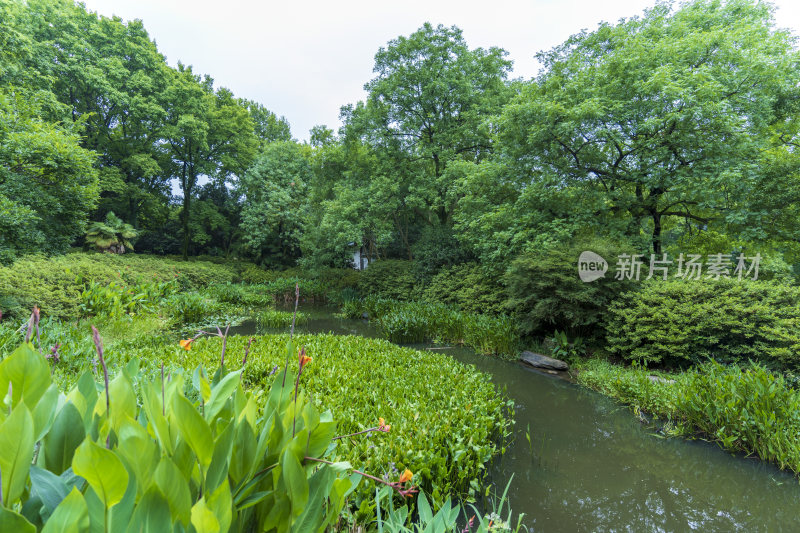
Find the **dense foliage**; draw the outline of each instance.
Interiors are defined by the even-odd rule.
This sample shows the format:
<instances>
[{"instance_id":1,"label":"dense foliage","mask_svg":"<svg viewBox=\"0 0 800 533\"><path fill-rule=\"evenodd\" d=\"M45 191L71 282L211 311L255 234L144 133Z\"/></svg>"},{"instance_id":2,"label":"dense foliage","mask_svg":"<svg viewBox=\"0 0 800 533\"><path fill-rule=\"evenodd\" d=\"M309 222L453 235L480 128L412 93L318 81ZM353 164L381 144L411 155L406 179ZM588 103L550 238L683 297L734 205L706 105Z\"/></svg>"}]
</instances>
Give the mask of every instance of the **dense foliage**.
<instances>
[{"instance_id":1,"label":"dense foliage","mask_svg":"<svg viewBox=\"0 0 800 533\"><path fill-rule=\"evenodd\" d=\"M613 354L647 364L662 364L684 366L711 358L724 363L746 363L749 359L776 368L796 369L800 363L800 339L797 328L800 321L800 288L775 282L725 280L716 281L660 280L647 283L638 291L625 293L608 308L607 332L608 350Z\"/></svg>"},{"instance_id":2,"label":"dense foliage","mask_svg":"<svg viewBox=\"0 0 800 533\"><path fill-rule=\"evenodd\" d=\"M358 288L362 295L370 295L381 298L399 300L404 301L414 299L416 292L416 282L412 272L413 263L403 260L383 260L372 263L367 269L362 272L358 282Z\"/></svg>"},{"instance_id":3,"label":"dense foliage","mask_svg":"<svg viewBox=\"0 0 800 533\"><path fill-rule=\"evenodd\" d=\"M455 306L464 311L472 313L490 314L501 314L505 311L504 307L505 297L504 288L498 276L492 272L488 272L477 263L464 263L440 270L426 285L422 292L422 299L431 302L437 302Z\"/></svg>"},{"instance_id":4,"label":"dense foliage","mask_svg":"<svg viewBox=\"0 0 800 533\"><path fill-rule=\"evenodd\" d=\"M99 310L99 305L116 305L109 302L95 303L95 292L113 293L124 299L126 291L133 290L137 295L147 288L148 283L176 282L177 288L196 289L217 282L230 282L239 279L239 266L235 263L219 264L203 261L184 261L156 257L127 254L123 256L104 254L70 254L53 258L33 256L18 260L12 266L0 267L0 309L7 316L26 317L33 306L40 306L44 315L74 320L84 311L95 315Z\"/></svg>"},{"instance_id":5,"label":"dense foliage","mask_svg":"<svg viewBox=\"0 0 800 533\"><path fill-rule=\"evenodd\" d=\"M612 262L624 248L598 240L578 241L567 247L556 246L533 253L523 254L510 264L504 279L508 298L505 304L509 312L519 319L520 329L523 334L542 334L554 330L568 331L582 335L590 335L600 333L608 312L608 307L615 298L626 290L633 290L630 297L635 299L635 284L626 280L616 280L610 270L604 277L590 283L585 283L577 276L578 258L584 250L592 251Z\"/></svg>"}]
</instances>

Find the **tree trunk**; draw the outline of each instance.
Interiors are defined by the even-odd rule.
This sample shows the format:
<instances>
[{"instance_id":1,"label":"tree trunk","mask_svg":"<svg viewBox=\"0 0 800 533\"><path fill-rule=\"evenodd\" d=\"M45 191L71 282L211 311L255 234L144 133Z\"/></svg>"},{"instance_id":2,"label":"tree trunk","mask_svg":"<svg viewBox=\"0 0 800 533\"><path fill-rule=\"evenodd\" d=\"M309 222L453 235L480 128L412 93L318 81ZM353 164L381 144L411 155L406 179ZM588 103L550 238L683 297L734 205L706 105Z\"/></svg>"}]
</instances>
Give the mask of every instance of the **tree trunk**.
<instances>
[{"instance_id":1,"label":"tree trunk","mask_svg":"<svg viewBox=\"0 0 800 533\"><path fill-rule=\"evenodd\" d=\"M182 254L184 260L188 259L188 254L190 241L189 224L190 209L192 192L193 187L192 186L196 179L191 168L187 170L185 163L182 180L183 182L183 201L182 224L183 237Z\"/></svg>"},{"instance_id":2,"label":"tree trunk","mask_svg":"<svg viewBox=\"0 0 800 533\"><path fill-rule=\"evenodd\" d=\"M652 240L653 252L656 256L660 255L662 250L661 241L662 226L661 225L661 215L657 212L651 212L654 226L652 234Z\"/></svg>"}]
</instances>

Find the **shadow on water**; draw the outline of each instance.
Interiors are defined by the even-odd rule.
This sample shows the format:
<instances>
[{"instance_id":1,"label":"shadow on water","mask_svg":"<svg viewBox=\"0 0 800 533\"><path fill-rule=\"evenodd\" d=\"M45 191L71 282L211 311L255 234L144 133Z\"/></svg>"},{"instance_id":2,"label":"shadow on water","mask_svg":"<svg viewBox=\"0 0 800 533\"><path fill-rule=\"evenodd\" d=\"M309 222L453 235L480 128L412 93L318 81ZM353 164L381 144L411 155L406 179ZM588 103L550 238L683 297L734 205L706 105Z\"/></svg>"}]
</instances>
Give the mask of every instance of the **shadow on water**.
<instances>
[{"instance_id":1,"label":"shadow on water","mask_svg":"<svg viewBox=\"0 0 800 533\"><path fill-rule=\"evenodd\" d=\"M436 349L491 375L493 380L516 403L514 439L503 456L497 459L490 468L491 478L501 493L511 475L515 475L508 493L513 513L526 513L524 523L535 532L583 532L606 531L643 532L673 532L694 531L711 532L800 531L800 485L795 477L760 461L732 455L707 442L659 438L625 408L603 396L576 385L540 374L520 365L482 356L463 348ZM299 332L319 333L324 332L379 337L377 330L365 321L335 318L331 308L303 308L310 316L309 324L298 328ZM284 332L258 329L251 323L236 328L236 334ZM414 345L421 350L432 345ZM530 445L525 435L529 427Z\"/></svg>"}]
</instances>

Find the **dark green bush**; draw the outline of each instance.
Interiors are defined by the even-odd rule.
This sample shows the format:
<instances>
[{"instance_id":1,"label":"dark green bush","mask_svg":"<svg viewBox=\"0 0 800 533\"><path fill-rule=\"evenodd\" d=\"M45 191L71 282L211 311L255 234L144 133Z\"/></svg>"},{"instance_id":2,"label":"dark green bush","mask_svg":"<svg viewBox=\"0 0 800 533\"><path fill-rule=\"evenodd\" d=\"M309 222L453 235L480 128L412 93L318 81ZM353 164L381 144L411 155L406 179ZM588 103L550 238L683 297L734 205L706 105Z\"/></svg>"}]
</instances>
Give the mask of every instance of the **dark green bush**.
<instances>
[{"instance_id":1,"label":"dark green bush","mask_svg":"<svg viewBox=\"0 0 800 533\"><path fill-rule=\"evenodd\" d=\"M492 273L488 272L477 263L465 263L442 270L434 276L423 291L422 298L426 301L436 303L442 303L455 306L466 312L486 314L500 314L504 312L505 291L498 276Z\"/></svg>"},{"instance_id":2,"label":"dark green bush","mask_svg":"<svg viewBox=\"0 0 800 533\"><path fill-rule=\"evenodd\" d=\"M610 303L621 293L632 288L632 282L615 280L613 271L619 254L623 252L623 248L604 241L596 240L576 243L564 248L555 248L521 256L512 262L504 277L508 299L506 303L507 310L519 319L520 332L524 335L541 335L557 330L567 331L572 335L587 337L602 335L602 326ZM604 278L585 283L578 277L578 258L582 251L592 251L604 257L610 266Z\"/></svg>"},{"instance_id":3,"label":"dark green bush","mask_svg":"<svg viewBox=\"0 0 800 533\"><path fill-rule=\"evenodd\" d=\"M414 260L413 265L413 273L418 283L423 284L427 283L437 272L469 260L471 256L459 243L451 227L444 225L436 224L434 225L426 225L422 230L418 239L412 247Z\"/></svg>"},{"instance_id":4,"label":"dark green bush","mask_svg":"<svg viewBox=\"0 0 800 533\"><path fill-rule=\"evenodd\" d=\"M413 299L415 292L415 281L412 272L412 262L403 260L382 260L371 263L361 274L358 283L358 289L362 296L372 295L382 298L404 301Z\"/></svg>"},{"instance_id":5,"label":"dark green bush","mask_svg":"<svg viewBox=\"0 0 800 533\"><path fill-rule=\"evenodd\" d=\"M608 308L607 338L609 351L624 358L649 363L683 366L712 358L722 362L758 361L774 368L797 368L800 364L800 337L797 332L800 321L800 288L779 283L721 278L717 280L670 280L644 283L641 290L624 294Z\"/></svg>"}]
</instances>

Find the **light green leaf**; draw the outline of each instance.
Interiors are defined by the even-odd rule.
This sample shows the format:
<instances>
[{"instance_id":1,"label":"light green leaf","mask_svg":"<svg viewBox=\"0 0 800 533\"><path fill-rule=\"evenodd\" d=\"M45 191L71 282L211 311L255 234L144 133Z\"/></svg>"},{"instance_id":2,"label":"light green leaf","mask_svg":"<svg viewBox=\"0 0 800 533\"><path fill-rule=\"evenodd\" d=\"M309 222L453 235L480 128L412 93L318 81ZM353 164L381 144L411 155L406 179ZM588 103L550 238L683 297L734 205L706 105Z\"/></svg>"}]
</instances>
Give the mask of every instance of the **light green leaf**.
<instances>
[{"instance_id":1,"label":"light green leaf","mask_svg":"<svg viewBox=\"0 0 800 533\"><path fill-rule=\"evenodd\" d=\"M86 502L82 494L74 486L69 494L64 498L55 510L43 528L42 533L85 533L89 528L89 516Z\"/></svg>"},{"instance_id":2,"label":"light green leaf","mask_svg":"<svg viewBox=\"0 0 800 533\"><path fill-rule=\"evenodd\" d=\"M17 501L22 494L26 485L33 455L34 439L33 419L25 403L21 402L13 411L0 427L0 476L2 476L2 487L3 505L9 506Z\"/></svg>"},{"instance_id":3,"label":"light green leaf","mask_svg":"<svg viewBox=\"0 0 800 533\"><path fill-rule=\"evenodd\" d=\"M220 533L221 529L220 524L216 516L206 504L205 499L201 498L192 508L191 513L191 522L197 533Z\"/></svg>"},{"instance_id":4,"label":"light green leaf","mask_svg":"<svg viewBox=\"0 0 800 533\"><path fill-rule=\"evenodd\" d=\"M0 508L0 531L4 532L23 533L36 533L36 528L23 516L11 510L1 507Z\"/></svg>"},{"instance_id":5,"label":"light green leaf","mask_svg":"<svg viewBox=\"0 0 800 533\"><path fill-rule=\"evenodd\" d=\"M184 397L180 395L174 395L172 403L172 422L176 424L182 436L190 447L197 457L204 470L208 468L212 459L214 447L214 441L209 426L190 402Z\"/></svg>"},{"instance_id":6,"label":"light green leaf","mask_svg":"<svg viewBox=\"0 0 800 533\"><path fill-rule=\"evenodd\" d=\"M101 447L87 438L77 449L74 456L72 466L74 473L85 478L107 508L112 507L121 501L128 487L129 475L122 462L113 452Z\"/></svg>"},{"instance_id":7,"label":"light green leaf","mask_svg":"<svg viewBox=\"0 0 800 533\"><path fill-rule=\"evenodd\" d=\"M222 408L238 386L241 376L241 372L232 372L227 375L218 383L212 388L210 398L207 402L204 409L206 420L211 421Z\"/></svg>"}]
</instances>

